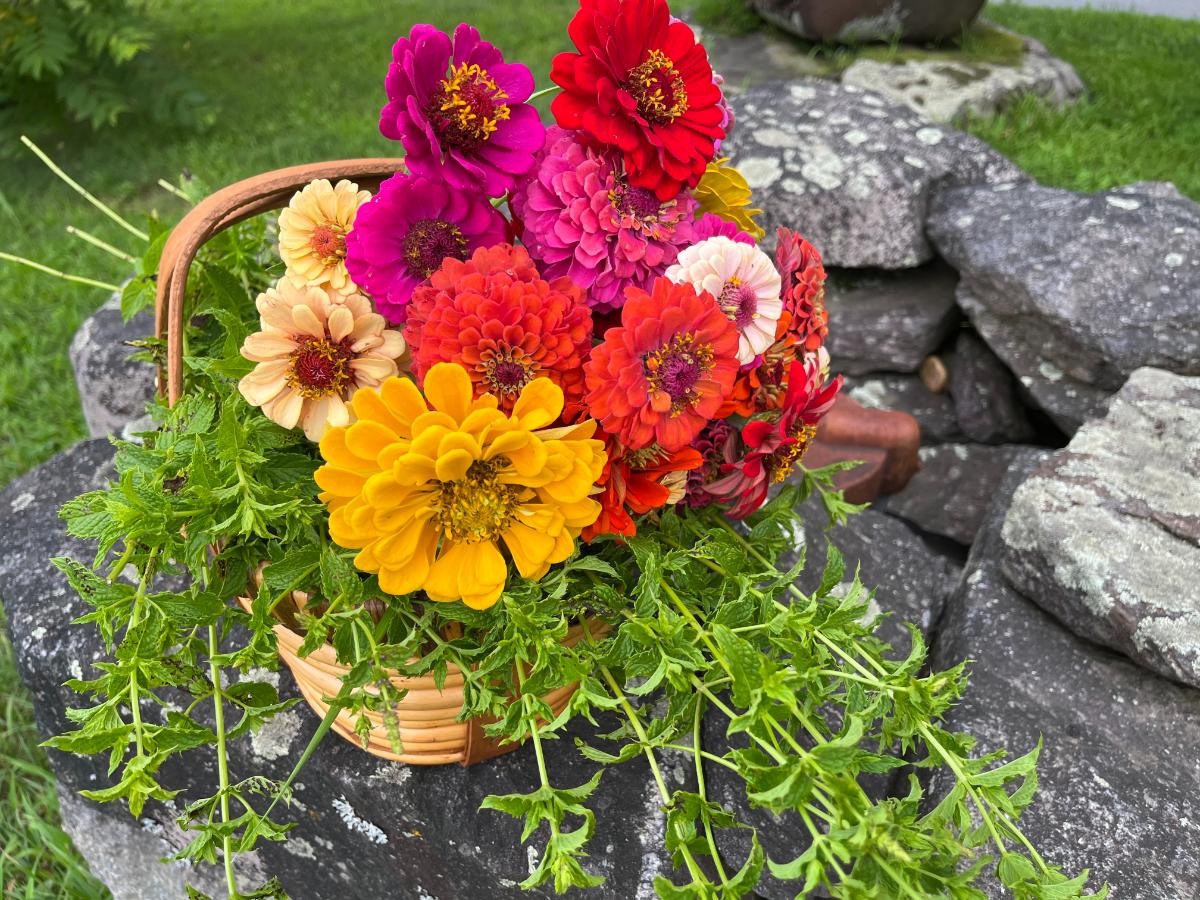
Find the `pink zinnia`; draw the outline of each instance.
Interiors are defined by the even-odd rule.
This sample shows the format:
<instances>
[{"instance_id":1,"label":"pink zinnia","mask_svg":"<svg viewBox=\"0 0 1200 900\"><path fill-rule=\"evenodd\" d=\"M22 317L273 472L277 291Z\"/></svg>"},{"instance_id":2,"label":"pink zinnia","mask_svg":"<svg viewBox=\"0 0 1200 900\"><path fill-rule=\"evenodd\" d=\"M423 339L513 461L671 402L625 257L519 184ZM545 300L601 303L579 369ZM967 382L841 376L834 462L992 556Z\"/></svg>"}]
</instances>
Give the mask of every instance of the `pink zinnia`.
<instances>
[{"instance_id":1,"label":"pink zinnia","mask_svg":"<svg viewBox=\"0 0 1200 900\"><path fill-rule=\"evenodd\" d=\"M699 243L712 237L726 237L738 243L754 245L756 241L752 236L738 228L736 224L712 213L705 213L693 222L692 231L692 239L694 243Z\"/></svg>"},{"instance_id":2,"label":"pink zinnia","mask_svg":"<svg viewBox=\"0 0 1200 900\"><path fill-rule=\"evenodd\" d=\"M393 47L393 61L385 81L388 101L380 113L380 129L384 136L402 142L407 153L406 162L412 172L445 181L458 190L482 189L492 197L509 192L518 178L530 170L545 135L538 111L527 103L534 87L534 78L526 65L504 63L502 54L466 23L457 26L453 39L429 24L415 24L408 37L399 39Z\"/></svg>"},{"instance_id":3,"label":"pink zinnia","mask_svg":"<svg viewBox=\"0 0 1200 900\"><path fill-rule=\"evenodd\" d=\"M507 222L479 190L457 191L438 181L403 173L390 177L371 200L359 208L354 225L346 239L346 267L354 283L371 295L378 312L392 322L403 323L413 290L426 281L447 257L465 261L475 248L505 241Z\"/></svg>"},{"instance_id":4,"label":"pink zinnia","mask_svg":"<svg viewBox=\"0 0 1200 900\"><path fill-rule=\"evenodd\" d=\"M676 260L680 248L692 242L692 222L698 204L687 192L661 203L652 190L630 186L622 170L617 156L585 148L574 133L553 126L547 130L545 149L531 178L513 197L513 211L524 222L523 240L548 280L565 275L587 292L590 305L604 311L622 307L626 287L649 290L654 279Z\"/></svg>"}]
</instances>

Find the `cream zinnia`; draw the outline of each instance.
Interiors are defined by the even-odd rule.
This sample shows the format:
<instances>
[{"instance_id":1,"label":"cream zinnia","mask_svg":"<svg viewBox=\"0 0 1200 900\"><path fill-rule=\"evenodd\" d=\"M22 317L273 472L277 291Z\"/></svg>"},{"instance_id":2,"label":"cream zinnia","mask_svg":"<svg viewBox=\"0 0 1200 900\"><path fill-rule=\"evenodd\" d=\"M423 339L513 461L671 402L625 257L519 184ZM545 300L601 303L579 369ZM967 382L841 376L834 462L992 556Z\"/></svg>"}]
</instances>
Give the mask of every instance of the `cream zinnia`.
<instances>
[{"instance_id":1,"label":"cream zinnia","mask_svg":"<svg viewBox=\"0 0 1200 900\"><path fill-rule=\"evenodd\" d=\"M737 242L725 236L716 236L681 250L675 264L666 270L666 276L676 283L686 283L711 294L727 317L734 322L739 332L738 361L745 367L774 342L776 326L783 309L780 298L781 278L768 256L755 246Z\"/></svg>"},{"instance_id":2,"label":"cream zinnia","mask_svg":"<svg viewBox=\"0 0 1200 900\"><path fill-rule=\"evenodd\" d=\"M345 426L352 421L346 403L360 387L375 387L398 372L397 361L407 347L400 332L385 329L385 319L371 310L370 302L360 294L335 295L319 287L300 284L286 277L256 299L262 330L248 337L241 350L242 356L258 365L238 383L244 399L287 430L302 425L308 439L318 442L329 426Z\"/></svg>"},{"instance_id":3,"label":"cream zinnia","mask_svg":"<svg viewBox=\"0 0 1200 900\"><path fill-rule=\"evenodd\" d=\"M312 285L327 286L340 296L358 291L346 270L346 236L351 231L359 208L371 198L370 192L358 190L357 185L347 180L339 181L335 187L328 180L320 179L313 182L294 195L288 207L281 211L279 218L279 251L289 276Z\"/></svg>"}]
</instances>

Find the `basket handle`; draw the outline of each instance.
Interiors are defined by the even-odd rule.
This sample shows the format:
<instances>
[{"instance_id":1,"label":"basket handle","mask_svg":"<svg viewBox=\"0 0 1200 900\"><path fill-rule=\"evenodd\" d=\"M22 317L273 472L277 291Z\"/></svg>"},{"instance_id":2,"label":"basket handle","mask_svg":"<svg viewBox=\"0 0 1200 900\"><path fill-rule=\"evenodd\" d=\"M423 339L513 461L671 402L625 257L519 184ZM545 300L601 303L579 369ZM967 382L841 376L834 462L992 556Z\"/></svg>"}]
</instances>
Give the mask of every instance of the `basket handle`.
<instances>
[{"instance_id":1,"label":"basket handle","mask_svg":"<svg viewBox=\"0 0 1200 900\"><path fill-rule=\"evenodd\" d=\"M157 336L167 340L166 372L160 364L158 382L160 395L165 394L171 406L181 397L183 386L183 359L184 303L189 269L200 247L223 230L256 215L286 206L295 192L317 179L347 179L357 183L360 189L377 190L380 183L403 169L402 159L374 158L322 162L289 167L260 174L225 187L201 201L174 228L164 245L156 283L155 326Z\"/></svg>"}]
</instances>

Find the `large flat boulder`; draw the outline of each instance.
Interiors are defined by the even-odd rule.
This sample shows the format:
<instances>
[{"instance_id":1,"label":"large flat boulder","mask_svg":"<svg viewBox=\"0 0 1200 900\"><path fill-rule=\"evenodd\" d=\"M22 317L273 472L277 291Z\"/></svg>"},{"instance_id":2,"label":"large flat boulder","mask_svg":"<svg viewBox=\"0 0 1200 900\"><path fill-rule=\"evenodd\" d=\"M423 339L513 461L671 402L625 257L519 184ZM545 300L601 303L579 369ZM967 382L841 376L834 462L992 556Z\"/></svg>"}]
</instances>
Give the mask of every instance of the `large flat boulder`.
<instances>
[{"instance_id":1,"label":"large flat boulder","mask_svg":"<svg viewBox=\"0 0 1200 900\"><path fill-rule=\"evenodd\" d=\"M958 122L970 115L987 116L998 114L1023 96L1035 95L1054 108L1063 108L1084 94L1084 85L1073 67L1067 62L1054 56L1039 41L1021 37L1023 51L1019 60L1012 64L957 58L949 54L888 60L861 58L852 63L842 75L842 82L876 92L939 122Z\"/></svg>"},{"instance_id":2,"label":"large flat boulder","mask_svg":"<svg viewBox=\"0 0 1200 900\"><path fill-rule=\"evenodd\" d=\"M1137 370L1113 399L1106 418L1083 426L1065 449L1054 454L1017 492L1003 528L1003 568L1016 587L1077 633L1118 650L1160 674L1200 687L1200 377L1184 377L1150 368Z\"/></svg>"},{"instance_id":3,"label":"large flat boulder","mask_svg":"<svg viewBox=\"0 0 1200 900\"><path fill-rule=\"evenodd\" d=\"M935 262L917 269L894 272L883 271L831 270L826 285L825 302L829 317L829 333L826 345L840 372L859 375L878 371L915 372L927 356L940 346L962 318L955 304L956 273L943 263Z\"/></svg>"},{"instance_id":4,"label":"large flat boulder","mask_svg":"<svg viewBox=\"0 0 1200 900\"><path fill-rule=\"evenodd\" d=\"M984 339L1018 377L1037 403L1069 434L1087 420L1102 414L1107 399L1137 367L1152 366L1184 374L1200 374L1200 204L1155 186L1085 194L1027 183L990 186L972 185L936 193L929 217L929 235L943 257L961 273L957 300Z\"/></svg>"},{"instance_id":5,"label":"large flat boulder","mask_svg":"<svg viewBox=\"0 0 1200 900\"><path fill-rule=\"evenodd\" d=\"M736 124L721 153L731 156L753 189L764 211L762 223L771 235L779 224L798 229L819 249L828 265L849 267L910 268L931 260L935 253L925 234L925 222L932 198L948 186L1018 182L1027 176L982 141L945 126L934 124L909 109L857 88L811 79L761 84L732 99Z\"/></svg>"},{"instance_id":6,"label":"large flat boulder","mask_svg":"<svg viewBox=\"0 0 1200 900\"><path fill-rule=\"evenodd\" d=\"M948 604L933 655L933 664L941 669L970 658L971 683L962 701L948 713L946 727L976 735L980 753L1002 746L1019 755L1043 740L1037 796L1021 820L1023 830L1047 860L1073 873L1091 868L1093 889L1106 880L1115 899L1170 900L1200 896L1200 770L1195 749L1200 746L1200 692L1163 679L1121 656L1078 637L1009 585L1001 568L1001 527L1013 491L1028 474L1029 461L1010 470L970 555L964 575ZM950 780L939 773L931 785L931 804L949 789ZM1012 896L993 882L987 891L992 898Z\"/></svg>"}]
</instances>

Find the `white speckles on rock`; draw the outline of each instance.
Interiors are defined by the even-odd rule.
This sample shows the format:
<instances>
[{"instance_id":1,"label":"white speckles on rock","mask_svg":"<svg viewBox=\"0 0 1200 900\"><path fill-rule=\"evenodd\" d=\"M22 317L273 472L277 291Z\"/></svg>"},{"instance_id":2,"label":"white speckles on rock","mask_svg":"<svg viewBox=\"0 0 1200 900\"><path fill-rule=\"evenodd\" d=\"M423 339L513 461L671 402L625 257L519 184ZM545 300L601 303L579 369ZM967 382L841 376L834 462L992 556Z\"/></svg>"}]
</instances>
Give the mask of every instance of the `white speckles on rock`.
<instances>
[{"instance_id":1,"label":"white speckles on rock","mask_svg":"<svg viewBox=\"0 0 1200 900\"><path fill-rule=\"evenodd\" d=\"M20 512L26 509L36 499L34 493L30 491L25 491L13 498L10 503L10 507L13 512Z\"/></svg>"},{"instance_id":2,"label":"white speckles on rock","mask_svg":"<svg viewBox=\"0 0 1200 900\"><path fill-rule=\"evenodd\" d=\"M1107 204L1113 207L1124 210L1136 210L1140 208L1141 204L1138 200L1126 197L1112 196L1107 196L1105 200Z\"/></svg>"},{"instance_id":3,"label":"white speckles on rock","mask_svg":"<svg viewBox=\"0 0 1200 900\"><path fill-rule=\"evenodd\" d=\"M47 632L44 626L35 627L30 634L34 641L41 641L44 639Z\"/></svg>"},{"instance_id":4,"label":"white speckles on rock","mask_svg":"<svg viewBox=\"0 0 1200 900\"><path fill-rule=\"evenodd\" d=\"M258 731L251 734L250 742L254 754L267 760L273 760L285 757L292 752L292 745L300 732L301 724L300 714L294 709L289 709L272 716Z\"/></svg>"},{"instance_id":5,"label":"white speckles on rock","mask_svg":"<svg viewBox=\"0 0 1200 900\"><path fill-rule=\"evenodd\" d=\"M333 808L350 831L362 834L371 843L383 845L388 843L388 837L382 829L373 823L359 817L344 796L332 801Z\"/></svg>"},{"instance_id":6,"label":"white speckles on rock","mask_svg":"<svg viewBox=\"0 0 1200 900\"><path fill-rule=\"evenodd\" d=\"M317 856L316 852L313 846L309 841L302 837L293 835L289 837L285 845L285 849L294 856L304 859L316 860Z\"/></svg>"},{"instance_id":7,"label":"white speckles on rock","mask_svg":"<svg viewBox=\"0 0 1200 900\"><path fill-rule=\"evenodd\" d=\"M1041 375L1049 381L1056 382L1062 379L1063 373L1061 369L1049 362L1043 362L1038 365L1038 370Z\"/></svg>"},{"instance_id":8,"label":"white speckles on rock","mask_svg":"<svg viewBox=\"0 0 1200 900\"><path fill-rule=\"evenodd\" d=\"M750 187L755 190L762 190L768 188L778 180L783 173L783 169L776 159L765 157L748 157L739 159L738 168Z\"/></svg>"},{"instance_id":9,"label":"white speckles on rock","mask_svg":"<svg viewBox=\"0 0 1200 900\"><path fill-rule=\"evenodd\" d=\"M1183 265L1185 261L1185 258L1182 254L1173 252L1166 255L1163 261L1165 266L1169 268L1177 268Z\"/></svg>"},{"instance_id":10,"label":"white speckles on rock","mask_svg":"<svg viewBox=\"0 0 1200 900\"><path fill-rule=\"evenodd\" d=\"M923 230L930 196L944 185L1014 180L1025 177L1011 164L975 138L930 124L912 111L875 96L831 82L803 82L803 99L797 99L796 84L757 85L733 100L736 124L722 151L734 157L764 210L762 225L770 234L780 225L802 225L807 238L820 248L827 266L908 268L933 258ZM797 210L803 210L803 223L796 220Z\"/></svg>"}]
</instances>

